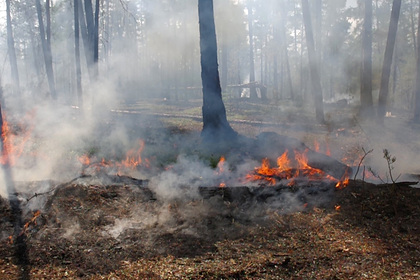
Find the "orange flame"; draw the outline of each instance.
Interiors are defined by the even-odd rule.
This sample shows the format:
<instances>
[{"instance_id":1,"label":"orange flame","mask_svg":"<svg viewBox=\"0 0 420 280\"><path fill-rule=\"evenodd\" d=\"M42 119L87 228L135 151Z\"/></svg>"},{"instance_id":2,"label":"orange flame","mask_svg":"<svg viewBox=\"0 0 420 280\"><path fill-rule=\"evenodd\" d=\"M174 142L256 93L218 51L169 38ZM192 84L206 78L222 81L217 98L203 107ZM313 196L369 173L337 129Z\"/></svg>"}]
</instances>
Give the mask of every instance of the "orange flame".
<instances>
[{"instance_id":1,"label":"orange flame","mask_svg":"<svg viewBox=\"0 0 420 280\"><path fill-rule=\"evenodd\" d=\"M320 146L319 142L315 139L314 140L314 151L319 152L320 150Z\"/></svg>"},{"instance_id":2,"label":"orange flame","mask_svg":"<svg viewBox=\"0 0 420 280\"><path fill-rule=\"evenodd\" d=\"M80 156L78 159L82 164L83 165L90 165L91 161L91 160L89 156L85 154L85 155Z\"/></svg>"},{"instance_id":3,"label":"orange flame","mask_svg":"<svg viewBox=\"0 0 420 280\"><path fill-rule=\"evenodd\" d=\"M310 149L306 149L302 152L295 150L294 153L294 161L290 160L288 149L282 155L277 158L277 167L270 167L270 162L266 157L262 161L261 166L256 167L254 171L246 176L247 179L251 181L264 181L271 185L275 185L278 180L285 180L283 179L291 180L287 185L292 186L296 184L295 178L301 177L305 177L311 180L327 180L339 183L339 180L319 169L311 167L308 163L307 153ZM340 182L346 179L348 180L347 172Z\"/></svg>"},{"instance_id":4,"label":"orange flame","mask_svg":"<svg viewBox=\"0 0 420 280\"><path fill-rule=\"evenodd\" d=\"M3 115L3 123L1 129L1 136L3 143L0 159L0 164L8 164L12 165L12 166L16 164L17 160L22 154L24 150L26 142L29 140L33 126L27 129L21 124L19 125L20 129L23 133L18 137L12 133L8 122ZM29 119L33 117L34 112L30 112L25 118Z\"/></svg>"},{"instance_id":5,"label":"orange flame","mask_svg":"<svg viewBox=\"0 0 420 280\"><path fill-rule=\"evenodd\" d=\"M11 163L10 154L11 156L12 147L10 139L9 140L10 130L8 124L8 123L3 117L3 123L1 129L1 136L3 144L1 157L0 160L1 164L6 165L4 164L9 164Z\"/></svg>"},{"instance_id":6,"label":"orange flame","mask_svg":"<svg viewBox=\"0 0 420 280\"><path fill-rule=\"evenodd\" d=\"M37 210L34 214L32 218L27 222L25 224L22 229L22 230L19 234L19 236L26 234L28 229L31 224L36 225L37 225L37 221L36 223L37 218L41 215L41 211L39 210ZM13 235L10 235L8 238L10 244L13 244L14 242Z\"/></svg>"},{"instance_id":7,"label":"orange flame","mask_svg":"<svg viewBox=\"0 0 420 280\"><path fill-rule=\"evenodd\" d=\"M338 181L335 187L338 189L342 189L348 186L349 182L349 171L347 168L344 174L340 180L341 181Z\"/></svg>"},{"instance_id":8,"label":"orange flame","mask_svg":"<svg viewBox=\"0 0 420 280\"><path fill-rule=\"evenodd\" d=\"M142 159L142 153L144 149L145 145L144 140L140 139L138 141L138 147L133 148L128 151L126 155L125 159L118 162L113 161L109 161L104 158L102 158L100 162L96 161L90 156L86 154L78 157L79 162L83 165L83 168L89 167L93 167L98 172L104 168L110 168L114 167L118 169L117 174L123 173L122 170L130 169L134 170L139 167L145 167L150 168L150 163L148 159Z\"/></svg>"},{"instance_id":9,"label":"orange flame","mask_svg":"<svg viewBox=\"0 0 420 280\"><path fill-rule=\"evenodd\" d=\"M224 169L224 165L226 161L225 157L223 156L222 155L217 165L217 169L219 174L223 173L225 171Z\"/></svg>"},{"instance_id":10,"label":"orange flame","mask_svg":"<svg viewBox=\"0 0 420 280\"><path fill-rule=\"evenodd\" d=\"M142 164L142 159L141 154L144 148L145 144L144 140L140 139L139 140L138 145L139 143L139 148L135 149L136 148L131 149L127 152L126 159L121 162L121 165L125 167L134 169L138 166Z\"/></svg>"}]
</instances>

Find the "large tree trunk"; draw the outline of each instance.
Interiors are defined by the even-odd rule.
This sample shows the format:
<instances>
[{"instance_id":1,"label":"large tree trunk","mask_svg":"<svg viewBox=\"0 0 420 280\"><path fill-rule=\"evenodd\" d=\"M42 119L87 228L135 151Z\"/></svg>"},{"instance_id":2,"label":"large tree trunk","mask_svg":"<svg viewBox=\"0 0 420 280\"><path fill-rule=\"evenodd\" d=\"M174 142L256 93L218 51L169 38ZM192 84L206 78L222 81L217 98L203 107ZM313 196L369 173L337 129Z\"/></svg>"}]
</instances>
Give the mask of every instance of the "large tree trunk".
<instances>
[{"instance_id":1,"label":"large tree trunk","mask_svg":"<svg viewBox=\"0 0 420 280\"><path fill-rule=\"evenodd\" d=\"M15 45L12 27L11 16L10 0L6 0L7 23L7 39L9 58L11 69L11 74L13 82L14 89L17 94L20 95L20 85L19 74L18 70L16 54L15 49Z\"/></svg>"},{"instance_id":2,"label":"large tree trunk","mask_svg":"<svg viewBox=\"0 0 420 280\"><path fill-rule=\"evenodd\" d=\"M92 81L96 79L98 72L95 65L96 53L96 37L97 39L95 21L96 23L96 16L93 11L92 0L84 0L84 10L80 7L79 21L81 29L82 38L83 38L86 60L88 68L89 76ZM97 9L95 7L95 12Z\"/></svg>"},{"instance_id":3,"label":"large tree trunk","mask_svg":"<svg viewBox=\"0 0 420 280\"><path fill-rule=\"evenodd\" d=\"M222 99L218 68L217 55L217 46L215 28L213 6L213 0L199 0L198 3L200 40L201 68L201 75L203 90L203 105L202 109L203 121L202 138L209 140L224 140L236 135L236 133L230 126L227 120L225 107Z\"/></svg>"},{"instance_id":4,"label":"large tree trunk","mask_svg":"<svg viewBox=\"0 0 420 280\"><path fill-rule=\"evenodd\" d=\"M393 3L389 28L388 35L384 57L380 87L378 107L377 116L379 121L383 122L386 112L387 100L389 93L389 81L394 50L397 32L399 18L401 6L401 0L394 0Z\"/></svg>"},{"instance_id":5,"label":"large tree trunk","mask_svg":"<svg viewBox=\"0 0 420 280\"><path fill-rule=\"evenodd\" d=\"M302 7L303 17L305 28L306 37L308 53L309 61L310 74L311 78L312 90L315 106L316 119L320 122L324 122L323 97L322 91L321 80L319 72L319 65L318 67L314 41L313 32L310 12L308 0L302 0Z\"/></svg>"},{"instance_id":6,"label":"large tree trunk","mask_svg":"<svg viewBox=\"0 0 420 280\"><path fill-rule=\"evenodd\" d=\"M361 89L360 96L361 103L360 112L363 115L373 115L372 109L373 105L372 90L372 0L365 0L365 13L363 27L362 50Z\"/></svg>"},{"instance_id":7,"label":"large tree trunk","mask_svg":"<svg viewBox=\"0 0 420 280\"><path fill-rule=\"evenodd\" d=\"M222 74L221 79L221 86L224 92L228 84L228 48L226 44L224 42L222 45L221 52L222 56L221 63L221 70Z\"/></svg>"},{"instance_id":8,"label":"large tree trunk","mask_svg":"<svg viewBox=\"0 0 420 280\"><path fill-rule=\"evenodd\" d=\"M81 110L83 109L83 95L82 91L81 72L80 51L80 38L79 17L79 8L80 0L74 0L74 21L75 43L75 55L76 77L76 90L78 105Z\"/></svg>"},{"instance_id":9,"label":"large tree trunk","mask_svg":"<svg viewBox=\"0 0 420 280\"><path fill-rule=\"evenodd\" d=\"M78 2L79 22L80 32L82 36L84 50L86 62L88 67L88 73L91 80L93 79L90 65L92 65L93 61L93 57L89 51L90 49L89 37L88 32L85 15L82 0L77 0Z\"/></svg>"},{"instance_id":10,"label":"large tree trunk","mask_svg":"<svg viewBox=\"0 0 420 280\"><path fill-rule=\"evenodd\" d=\"M40 0L36 0L35 3L36 3L36 7L38 18L39 28L44 59L45 63L47 78L49 86L51 97L56 100L56 93L54 73L52 63L52 57L51 48L48 44L46 37L44 25L43 20L42 10ZM49 23L47 23L48 27Z\"/></svg>"}]
</instances>

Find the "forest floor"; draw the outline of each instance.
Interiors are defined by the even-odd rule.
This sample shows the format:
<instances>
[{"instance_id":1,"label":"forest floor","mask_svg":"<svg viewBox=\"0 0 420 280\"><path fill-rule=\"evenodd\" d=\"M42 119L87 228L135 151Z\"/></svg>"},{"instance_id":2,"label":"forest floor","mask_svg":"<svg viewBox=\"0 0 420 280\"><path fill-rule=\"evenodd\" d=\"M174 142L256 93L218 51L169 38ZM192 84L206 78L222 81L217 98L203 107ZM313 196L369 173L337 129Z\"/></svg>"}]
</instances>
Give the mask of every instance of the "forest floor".
<instances>
[{"instance_id":1,"label":"forest floor","mask_svg":"<svg viewBox=\"0 0 420 280\"><path fill-rule=\"evenodd\" d=\"M194 196L166 199L153 193L153 188L140 178L96 174L81 176L69 182L31 182L31 184L49 184L53 191L35 197L31 194L20 195L23 212L23 221L27 226L23 232L25 249L17 254L17 243L13 238L12 212L6 199L0 200L0 279L420 279L420 189L392 183L374 184L352 179L346 188L329 191L321 204L311 204L297 200L293 209L269 200L233 199L218 195L205 198ZM343 108L332 106L327 114L327 125L316 124L309 112L296 114L284 107L244 102L226 102L229 118L234 129L246 136L253 137L264 131L272 131L299 139L309 146L316 146L315 140L321 142L320 150L331 151L331 156L354 166L373 143L384 144L378 140L389 134L396 135L394 128L404 131L404 139L397 143L390 137L384 148L402 146L409 147L414 154L420 148L414 131L418 128L392 124L407 121L403 118L387 119L387 129L381 129L378 138L363 128L368 126L354 118L350 107ZM135 126L142 126L139 130L153 129L154 133L147 133L146 146L159 145L156 123L137 121L138 117L146 115L159 116L161 126L171 131L162 143L173 149L186 134L190 138L198 137L201 128L199 103L147 103L117 108L115 119L131 117ZM40 209L29 207L34 200L43 205ZM398 162L407 157L393 150ZM293 196L286 193L282 201L294 200ZM25 256L30 260L28 264L19 263ZM417 172L415 165L408 173ZM173 160L157 156L157 160ZM160 145L152 151L162 150Z\"/></svg>"}]
</instances>

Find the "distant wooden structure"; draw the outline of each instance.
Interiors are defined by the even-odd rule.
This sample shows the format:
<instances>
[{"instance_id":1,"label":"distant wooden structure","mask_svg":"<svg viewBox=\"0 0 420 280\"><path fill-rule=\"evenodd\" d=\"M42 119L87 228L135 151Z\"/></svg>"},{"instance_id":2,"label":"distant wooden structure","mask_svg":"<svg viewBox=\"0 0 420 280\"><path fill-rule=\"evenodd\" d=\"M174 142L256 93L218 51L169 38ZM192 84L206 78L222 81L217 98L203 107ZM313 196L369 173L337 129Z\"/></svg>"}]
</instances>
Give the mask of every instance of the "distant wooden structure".
<instances>
[{"instance_id":1,"label":"distant wooden structure","mask_svg":"<svg viewBox=\"0 0 420 280\"><path fill-rule=\"evenodd\" d=\"M261 99L266 100L267 98L267 87L264 85L256 81L254 82L242 84L232 85L228 85L227 88L234 89L241 89L241 93L243 89L250 89L255 88ZM242 97L244 96L239 96Z\"/></svg>"}]
</instances>

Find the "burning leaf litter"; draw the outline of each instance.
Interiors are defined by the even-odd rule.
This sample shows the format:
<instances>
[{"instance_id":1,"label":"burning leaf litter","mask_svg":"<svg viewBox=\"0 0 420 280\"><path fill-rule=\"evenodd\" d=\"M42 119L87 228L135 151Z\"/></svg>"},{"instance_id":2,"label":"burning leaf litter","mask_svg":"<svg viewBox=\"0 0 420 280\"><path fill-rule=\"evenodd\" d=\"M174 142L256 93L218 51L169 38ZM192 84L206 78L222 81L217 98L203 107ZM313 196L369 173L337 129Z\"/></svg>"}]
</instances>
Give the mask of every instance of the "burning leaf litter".
<instances>
[{"instance_id":1,"label":"burning leaf litter","mask_svg":"<svg viewBox=\"0 0 420 280\"><path fill-rule=\"evenodd\" d=\"M337 188L342 188L348 185L349 175L345 173L342 179L337 179L319 169L309 166L306 154L308 152L307 148L304 152L294 151L295 158L293 160L289 158L289 151L287 150L280 156L277 159L277 167L271 167L268 158L264 158L260 167L255 168L254 172L247 175L247 179L251 181L266 181L270 185L274 185L281 181L287 181L286 185L292 186L296 184L295 179L305 178L309 181L311 180L318 181L335 182Z\"/></svg>"}]
</instances>

